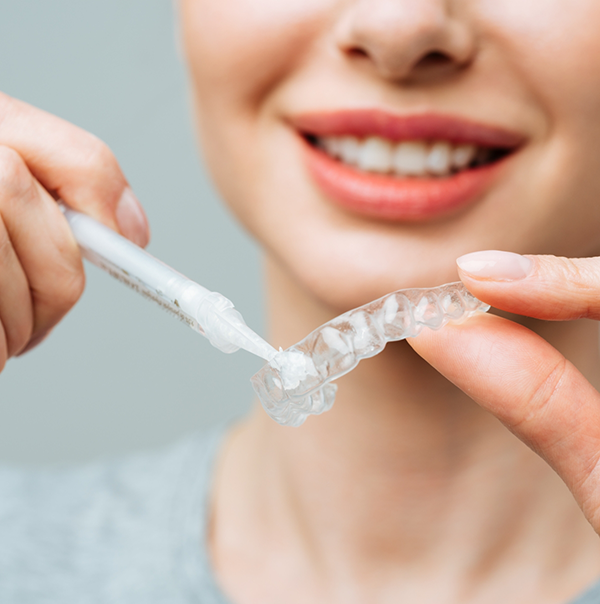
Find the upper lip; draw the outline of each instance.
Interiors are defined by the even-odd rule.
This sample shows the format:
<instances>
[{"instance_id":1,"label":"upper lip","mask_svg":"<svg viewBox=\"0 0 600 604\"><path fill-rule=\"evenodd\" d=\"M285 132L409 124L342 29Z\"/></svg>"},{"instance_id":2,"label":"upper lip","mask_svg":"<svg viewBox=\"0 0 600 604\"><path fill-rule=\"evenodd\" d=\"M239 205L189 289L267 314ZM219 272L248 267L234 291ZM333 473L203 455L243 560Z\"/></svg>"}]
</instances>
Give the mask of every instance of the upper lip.
<instances>
[{"instance_id":1,"label":"upper lip","mask_svg":"<svg viewBox=\"0 0 600 604\"><path fill-rule=\"evenodd\" d=\"M291 117L291 124L303 134L317 136L342 136L347 135L361 137L377 136L394 141L417 140L443 140L457 144L471 144L479 146L506 149L513 149L521 145L526 137L522 134L504 127L473 121L462 117L439 113L422 113L410 115L398 115L379 109L356 109L305 113Z\"/></svg>"}]
</instances>

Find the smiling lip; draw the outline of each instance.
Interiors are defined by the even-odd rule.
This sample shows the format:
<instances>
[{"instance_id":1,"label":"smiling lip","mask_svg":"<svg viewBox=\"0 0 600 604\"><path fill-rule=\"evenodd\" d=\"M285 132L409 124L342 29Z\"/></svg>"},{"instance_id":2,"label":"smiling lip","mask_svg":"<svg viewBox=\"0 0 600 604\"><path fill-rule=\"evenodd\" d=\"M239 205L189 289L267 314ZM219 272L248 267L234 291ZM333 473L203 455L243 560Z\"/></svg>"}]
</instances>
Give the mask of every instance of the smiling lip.
<instances>
[{"instance_id":1,"label":"smiling lip","mask_svg":"<svg viewBox=\"0 0 600 604\"><path fill-rule=\"evenodd\" d=\"M400 117L378 110L355 110L300 115L292 119L292 124L302 136L305 157L308 169L314 180L329 199L347 210L373 218L395 221L426 221L453 213L476 202L490 185L510 156L486 165L469 169L444 177L403 177L366 172L337 160L308 142L306 137L353 136L360 138L378 136L392 141L441 140L457 144L462 143L511 152L523 144L525 137L509 130L473 122L460 118L436 114L428 114Z\"/></svg>"}]
</instances>

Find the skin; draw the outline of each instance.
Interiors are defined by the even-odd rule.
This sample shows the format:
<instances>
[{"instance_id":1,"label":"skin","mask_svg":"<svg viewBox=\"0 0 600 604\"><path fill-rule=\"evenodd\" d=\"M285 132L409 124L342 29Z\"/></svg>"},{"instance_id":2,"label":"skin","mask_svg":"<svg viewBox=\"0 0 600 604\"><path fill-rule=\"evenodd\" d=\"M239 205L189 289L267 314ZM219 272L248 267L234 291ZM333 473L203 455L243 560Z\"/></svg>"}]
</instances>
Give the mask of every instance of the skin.
<instances>
[{"instance_id":1,"label":"skin","mask_svg":"<svg viewBox=\"0 0 600 604\"><path fill-rule=\"evenodd\" d=\"M182 2L184 36L195 93L199 129L205 156L220 191L239 218L293 278L324 305L341 312L401 287L428 286L456 279L455 259L464 253L482 249L507 249L518 252L582 256L600 253L596 230L600 215L597 199L600 183L590 179L600 144L600 126L588 116L595 114L600 95L594 76L600 44L590 24L600 12L593 0L579 0L566 15L562 3L481 2L427 0L416 7L410 1L386 0L342 2L315 0L278 3L274 1L219 3L202 0ZM514 129L528 138L528 144L495 188L476 207L453 220L417 225L368 221L332 207L305 171L296 134L286 121L303 111L375 106L401 115L436 110ZM447 58L437 65L421 60L435 50ZM571 40L570 31L578 31L578 41Z\"/></svg>"},{"instance_id":2,"label":"skin","mask_svg":"<svg viewBox=\"0 0 600 604\"><path fill-rule=\"evenodd\" d=\"M210 549L217 580L231 601L241 604L295 602L550 603L566 602L597 579L600 560L598 377L599 259L569 260L552 256L589 257L599 254L600 180L595 166L600 144L600 90L597 85L600 45L596 32L600 9L596 0L557 1L483 0L285 0L181 0L182 33L194 94L198 127L205 157L226 202L266 249L270 343L287 347L336 314L399 288L434 285L456 279L456 257L475 250L500 249L531 255L533 272L516 281L492 279L490 275L458 273L474 294L498 308L509 318L487 315L390 347L340 380L340 390L333 410L295 430L276 425L259 410L232 432L219 456L211 502ZM147 222L135 202L123 203L127 183L109 149L95 138L51 115L0 95L0 326L0 364L39 342L77 300L83 287L83 272L75 244L53 200L58 197L144 245L148 239ZM410 225L367 220L331 204L311 180L301 160L299 141L287 120L301 111L375 106L401 115L436 110L518 130L527 140L486 194L467 210L442 220Z\"/></svg>"},{"instance_id":3,"label":"skin","mask_svg":"<svg viewBox=\"0 0 600 604\"><path fill-rule=\"evenodd\" d=\"M600 46L594 28L600 9L593 0L579 0L566 13L560 2L363 1L215 2L183 0L181 4L183 36L194 90L198 128L207 162L227 204L266 248L270 341L285 348L334 315L401 287L428 286L456 279L455 257L481 248L581 257L598 255L600 181L596 174L600 92L595 82ZM517 284L461 277L477 296L501 308L522 325L489 316L418 338L410 345L451 381L438 374L405 344L391 346L341 380L335 409L295 430L280 428L259 411L232 436L221 457L214 491L211 542L213 562L222 587L234 602L494 602L565 602L597 578L600 556L594 463L600 450L595 417L598 354L596 325L588 321L549 324L514 316L513 312L546 319L597 318L589 306L600 285L591 270L580 273L566 261L547 258L538 265L538 277ZM527 140L489 191L470 209L444 220L416 224L375 222L333 206L311 179L302 161L299 140L288 121L300 112L374 107L402 114L434 111L472 118L520 132ZM557 292L558 304L546 299L548 290ZM563 276L581 274L579 282Z\"/></svg>"}]
</instances>

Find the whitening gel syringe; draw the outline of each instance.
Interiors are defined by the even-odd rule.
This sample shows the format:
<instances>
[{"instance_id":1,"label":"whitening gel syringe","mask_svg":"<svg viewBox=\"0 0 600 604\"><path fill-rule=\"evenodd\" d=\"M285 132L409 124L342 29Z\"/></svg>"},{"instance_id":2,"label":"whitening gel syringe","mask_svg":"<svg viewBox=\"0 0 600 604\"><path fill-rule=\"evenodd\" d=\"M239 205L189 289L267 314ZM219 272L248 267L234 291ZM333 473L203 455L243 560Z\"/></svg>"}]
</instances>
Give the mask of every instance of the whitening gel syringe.
<instances>
[{"instance_id":1,"label":"whitening gel syringe","mask_svg":"<svg viewBox=\"0 0 600 604\"><path fill-rule=\"evenodd\" d=\"M231 301L219 293L209 291L168 266L122 236L88 216L70 209L61 202L60 206L80 247L83 257L170 312L208 339L213 346L226 353L232 353L242 348L268 361L278 352L247 326Z\"/></svg>"}]
</instances>

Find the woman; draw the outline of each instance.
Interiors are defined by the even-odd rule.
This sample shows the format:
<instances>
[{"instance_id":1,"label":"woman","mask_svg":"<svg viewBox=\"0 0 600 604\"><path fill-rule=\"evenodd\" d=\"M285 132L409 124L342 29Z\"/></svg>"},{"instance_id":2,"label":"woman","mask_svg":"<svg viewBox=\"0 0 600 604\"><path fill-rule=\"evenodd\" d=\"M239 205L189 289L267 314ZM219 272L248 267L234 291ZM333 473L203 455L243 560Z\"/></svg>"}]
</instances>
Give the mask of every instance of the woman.
<instances>
[{"instance_id":1,"label":"woman","mask_svg":"<svg viewBox=\"0 0 600 604\"><path fill-rule=\"evenodd\" d=\"M159 455L54 477L4 476L2 489L12 497L3 518L16 518L3 550L5 602L53 596L55 600L268 603L324 602L555 603L600 601L599 484L600 429L597 319L600 315L599 205L600 181L596 168L600 123L598 4L593 0L577 0L566 6L541 0L421 0L287 0L181 1L180 12L200 134L207 162L226 202L266 249L271 344L286 347L337 314L399 288L432 286L456 279L456 258L460 277L474 294L502 311L391 346L343 378L333 410L295 430L276 425L259 410L223 437L217 433ZM6 359L39 343L80 296L83 281L78 251L52 198L59 197L144 245L148 240L146 220L109 150L88 134L12 99L3 98L2 151L3 284L0 307Z\"/></svg>"}]
</instances>

